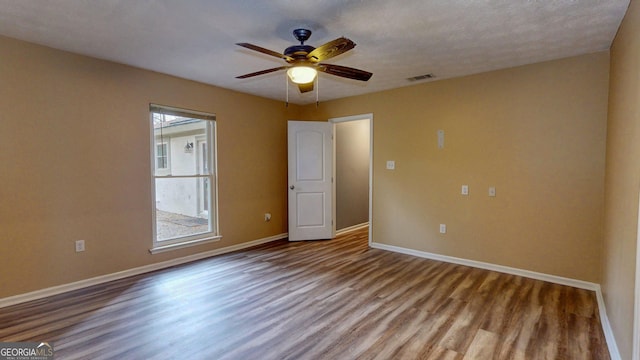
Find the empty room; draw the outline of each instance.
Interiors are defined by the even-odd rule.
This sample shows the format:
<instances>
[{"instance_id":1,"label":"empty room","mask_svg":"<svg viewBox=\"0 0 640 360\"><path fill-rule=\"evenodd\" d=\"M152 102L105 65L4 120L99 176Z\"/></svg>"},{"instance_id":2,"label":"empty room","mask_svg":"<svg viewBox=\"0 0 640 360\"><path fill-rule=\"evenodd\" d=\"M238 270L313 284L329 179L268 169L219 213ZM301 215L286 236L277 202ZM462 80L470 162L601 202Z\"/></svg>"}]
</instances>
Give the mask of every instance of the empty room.
<instances>
[{"instance_id":1,"label":"empty room","mask_svg":"<svg viewBox=\"0 0 640 360\"><path fill-rule=\"evenodd\" d=\"M638 237L640 198L640 0L388 1L156 1L0 0L0 359L640 359L640 271Z\"/></svg>"}]
</instances>

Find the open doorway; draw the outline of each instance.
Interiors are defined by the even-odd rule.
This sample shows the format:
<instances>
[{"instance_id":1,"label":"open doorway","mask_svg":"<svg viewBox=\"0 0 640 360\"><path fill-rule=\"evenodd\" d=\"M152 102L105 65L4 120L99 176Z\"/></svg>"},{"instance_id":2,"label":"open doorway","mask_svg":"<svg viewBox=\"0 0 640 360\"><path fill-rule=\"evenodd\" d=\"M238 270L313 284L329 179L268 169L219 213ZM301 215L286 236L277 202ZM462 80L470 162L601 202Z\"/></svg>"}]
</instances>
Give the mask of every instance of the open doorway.
<instances>
[{"instance_id":1,"label":"open doorway","mask_svg":"<svg viewBox=\"0 0 640 360\"><path fill-rule=\"evenodd\" d=\"M337 234L343 233L365 227L369 227L369 243L371 239L371 218L372 166L373 118L372 113L354 116L330 119L335 127L334 131L335 159L334 163L335 185L334 195L336 230Z\"/></svg>"}]
</instances>

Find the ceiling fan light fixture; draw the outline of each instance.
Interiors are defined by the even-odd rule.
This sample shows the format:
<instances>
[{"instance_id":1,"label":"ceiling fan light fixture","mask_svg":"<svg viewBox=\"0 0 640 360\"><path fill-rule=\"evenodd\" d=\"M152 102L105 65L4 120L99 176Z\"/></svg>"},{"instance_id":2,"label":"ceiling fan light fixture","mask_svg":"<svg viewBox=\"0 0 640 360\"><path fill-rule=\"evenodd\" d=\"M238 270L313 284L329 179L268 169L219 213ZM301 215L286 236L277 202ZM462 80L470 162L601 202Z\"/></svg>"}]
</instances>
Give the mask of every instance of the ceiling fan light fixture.
<instances>
[{"instance_id":1,"label":"ceiling fan light fixture","mask_svg":"<svg viewBox=\"0 0 640 360\"><path fill-rule=\"evenodd\" d=\"M316 76L317 76L317 72L314 68L306 66L295 66L288 69L287 74L291 81L297 84L307 84L313 82Z\"/></svg>"}]
</instances>

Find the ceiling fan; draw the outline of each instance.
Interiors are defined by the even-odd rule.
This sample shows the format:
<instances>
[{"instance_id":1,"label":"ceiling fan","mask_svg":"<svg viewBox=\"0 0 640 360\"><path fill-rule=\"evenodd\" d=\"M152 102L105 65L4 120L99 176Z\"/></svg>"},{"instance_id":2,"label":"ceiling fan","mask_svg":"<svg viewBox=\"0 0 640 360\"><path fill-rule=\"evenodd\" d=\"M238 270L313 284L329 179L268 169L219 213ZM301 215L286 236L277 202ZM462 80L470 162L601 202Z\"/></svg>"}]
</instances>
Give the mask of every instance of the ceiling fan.
<instances>
[{"instance_id":1,"label":"ceiling fan","mask_svg":"<svg viewBox=\"0 0 640 360\"><path fill-rule=\"evenodd\" d=\"M297 84L301 93L312 91L314 86L314 82L318 71L337 76L362 81L368 81L373 74L369 72L349 67L337 65L321 63L321 62L346 52L354 48L357 45L349 39L341 37L320 46L316 48L312 46L303 44L312 34L311 30L301 28L293 30L293 35L300 43L300 45L294 45L285 49L283 54L248 43L237 43L237 45L269 55L283 59L289 64L286 65L238 76L235 78L242 79L265 74L281 70L288 69L287 74L291 81Z\"/></svg>"}]
</instances>

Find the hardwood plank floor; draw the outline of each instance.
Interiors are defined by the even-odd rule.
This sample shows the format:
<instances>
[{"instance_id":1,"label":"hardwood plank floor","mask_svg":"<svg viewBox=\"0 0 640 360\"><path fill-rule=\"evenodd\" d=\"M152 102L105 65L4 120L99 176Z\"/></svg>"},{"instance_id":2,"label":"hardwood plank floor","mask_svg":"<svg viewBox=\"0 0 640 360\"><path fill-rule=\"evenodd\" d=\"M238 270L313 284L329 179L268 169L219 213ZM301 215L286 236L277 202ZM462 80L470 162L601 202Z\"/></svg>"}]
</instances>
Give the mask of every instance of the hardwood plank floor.
<instances>
[{"instance_id":1,"label":"hardwood plank floor","mask_svg":"<svg viewBox=\"0 0 640 360\"><path fill-rule=\"evenodd\" d=\"M112 282L28 303L0 309L0 341L52 341L58 359L485 359L609 359L594 292L515 276L367 248L367 230L360 230L326 241L288 243L281 241L176 267Z\"/></svg>"}]
</instances>

